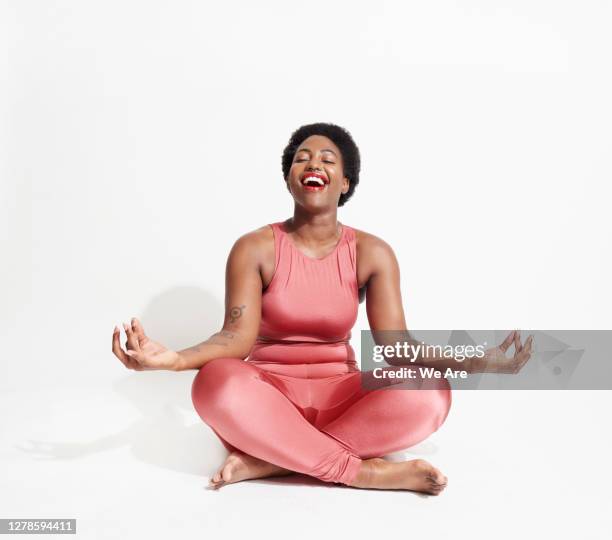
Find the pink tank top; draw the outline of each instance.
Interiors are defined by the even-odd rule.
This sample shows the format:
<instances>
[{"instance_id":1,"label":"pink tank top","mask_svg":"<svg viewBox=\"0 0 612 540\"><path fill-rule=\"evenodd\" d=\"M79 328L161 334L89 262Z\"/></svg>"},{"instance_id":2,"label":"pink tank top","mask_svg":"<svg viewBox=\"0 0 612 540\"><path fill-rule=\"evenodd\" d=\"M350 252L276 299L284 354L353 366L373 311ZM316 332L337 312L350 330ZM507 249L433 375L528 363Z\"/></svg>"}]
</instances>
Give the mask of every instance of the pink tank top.
<instances>
[{"instance_id":1,"label":"pink tank top","mask_svg":"<svg viewBox=\"0 0 612 540\"><path fill-rule=\"evenodd\" d=\"M341 364L344 372L358 371L354 351L349 342L352 328L356 322L359 304L357 276L355 231L349 226L342 224L341 238L333 251L322 259L315 259L307 256L297 248L284 228L283 221L270 224L274 232L275 254L275 270L272 280L262 294L262 309L259 335L247 361L264 364Z\"/></svg>"}]
</instances>

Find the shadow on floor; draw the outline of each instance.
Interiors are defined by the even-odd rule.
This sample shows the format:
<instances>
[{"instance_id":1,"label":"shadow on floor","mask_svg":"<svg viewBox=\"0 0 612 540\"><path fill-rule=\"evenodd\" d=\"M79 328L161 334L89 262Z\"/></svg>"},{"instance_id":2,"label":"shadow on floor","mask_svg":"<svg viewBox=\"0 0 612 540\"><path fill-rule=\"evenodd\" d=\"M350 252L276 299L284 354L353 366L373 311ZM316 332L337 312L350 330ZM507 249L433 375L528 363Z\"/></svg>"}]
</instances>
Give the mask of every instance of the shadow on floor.
<instances>
[{"instance_id":1,"label":"shadow on floor","mask_svg":"<svg viewBox=\"0 0 612 540\"><path fill-rule=\"evenodd\" d=\"M121 367L126 374L112 385L112 389L117 396L140 413L140 418L120 431L108 434L87 442L58 442L29 440L15 447L35 459L46 460L66 460L82 458L94 454L124 447L128 447L136 459L152 465L188 474L199 475L208 475L221 463L227 453L212 430L198 418L191 401L191 384L197 373L195 369L177 373L163 370L135 372ZM179 287L166 292L153 299L143 313L137 316L148 336L174 350L180 350L201 342L219 330L219 321L223 320L224 309L220 302L206 291L191 287ZM76 408L83 408L89 405L80 401L75 403ZM122 328L122 347L125 336Z\"/></svg>"},{"instance_id":2,"label":"shadow on floor","mask_svg":"<svg viewBox=\"0 0 612 540\"><path fill-rule=\"evenodd\" d=\"M198 418L191 401L191 384L198 370L178 372L161 371L130 372L113 384L113 391L141 414L140 418L122 430L87 442L56 442L31 440L16 446L21 451L41 460L71 460L127 446L136 459L155 466L191 475L212 476L227 456L227 452L212 430ZM179 350L203 341L219 330L218 321L223 319L223 308L217 300L199 288L176 288L155 298L139 318L148 336L172 349ZM405 451L383 456L390 461L401 461L434 454L438 448L430 441L426 441ZM320 486L335 486L304 475L296 474L291 476L250 481ZM84 407L88 404L78 402L75 407Z\"/></svg>"}]
</instances>

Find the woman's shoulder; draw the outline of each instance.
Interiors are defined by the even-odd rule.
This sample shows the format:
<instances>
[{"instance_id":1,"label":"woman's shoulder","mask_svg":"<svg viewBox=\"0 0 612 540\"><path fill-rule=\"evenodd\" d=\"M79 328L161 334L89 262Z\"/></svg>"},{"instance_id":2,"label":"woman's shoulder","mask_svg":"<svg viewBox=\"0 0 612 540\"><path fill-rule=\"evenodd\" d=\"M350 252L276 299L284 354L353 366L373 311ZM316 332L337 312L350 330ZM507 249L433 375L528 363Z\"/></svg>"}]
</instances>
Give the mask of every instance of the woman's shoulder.
<instances>
[{"instance_id":1,"label":"woman's shoulder","mask_svg":"<svg viewBox=\"0 0 612 540\"><path fill-rule=\"evenodd\" d=\"M254 229L248 230L236 238L230 251L238 253L245 257L259 261L263 255L264 259L270 252L274 253L274 235L272 227L268 224Z\"/></svg>"},{"instance_id":2,"label":"woman's shoulder","mask_svg":"<svg viewBox=\"0 0 612 540\"><path fill-rule=\"evenodd\" d=\"M274 240L274 233L270 224L266 224L257 228L245 231L242 235L239 236L236 242L256 249L264 247L267 244Z\"/></svg>"},{"instance_id":3,"label":"woman's shoulder","mask_svg":"<svg viewBox=\"0 0 612 540\"><path fill-rule=\"evenodd\" d=\"M351 228L354 232L358 249L359 249L363 252L375 252L377 253L392 250L391 246L382 238L372 233L352 227Z\"/></svg>"}]
</instances>

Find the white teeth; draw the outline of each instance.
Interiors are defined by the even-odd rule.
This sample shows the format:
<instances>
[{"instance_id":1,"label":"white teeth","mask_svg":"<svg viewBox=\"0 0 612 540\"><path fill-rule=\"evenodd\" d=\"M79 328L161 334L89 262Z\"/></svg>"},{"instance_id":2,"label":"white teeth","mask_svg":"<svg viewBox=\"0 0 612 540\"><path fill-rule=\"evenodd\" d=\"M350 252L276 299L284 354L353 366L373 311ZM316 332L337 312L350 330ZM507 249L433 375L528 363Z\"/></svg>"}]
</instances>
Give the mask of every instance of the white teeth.
<instances>
[{"instance_id":1,"label":"white teeth","mask_svg":"<svg viewBox=\"0 0 612 540\"><path fill-rule=\"evenodd\" d=\"M303 184L305 184L309 181L316 181L320 185L324 185L325 183L322 179L317 177L311 176L304 178L302 181Z\"/></svg>"}]
</instances>

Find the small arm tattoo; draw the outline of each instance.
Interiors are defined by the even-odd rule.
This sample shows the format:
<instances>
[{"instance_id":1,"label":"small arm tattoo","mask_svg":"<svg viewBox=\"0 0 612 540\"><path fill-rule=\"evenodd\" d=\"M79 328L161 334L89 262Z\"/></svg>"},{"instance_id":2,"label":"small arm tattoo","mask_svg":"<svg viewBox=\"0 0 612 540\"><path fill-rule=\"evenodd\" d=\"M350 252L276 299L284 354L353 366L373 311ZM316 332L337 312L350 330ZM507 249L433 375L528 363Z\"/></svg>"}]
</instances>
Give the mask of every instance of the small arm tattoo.
<instances>
[{"instance_id":1,"label":"small arm tattoo","mask_svg":"<svg viewBox=\"0 0 612 540\"><path fill-rule=\"evenodd\" d=\"M211 336L205 343L215 344L225 346L229 345L228 339L230 340L234 338L234 333L227 331L223 330L216 333Z\"/></svg>"},{"instance_id":2,"label":"small arm tattoo","mask_svg":"<svg viewBox=\"0 0 612 540\"><path fill-rule=\"evenodd\" d=\"M227 340L231 340L235 338L235 334L226 330L222 330L214 334L208 339L200 344L190 347L185 351L191 351L197 353L201 352L203 347L207 345L212 345L227 346L230 344Z\"/></svg>"},{"instance_id":3,"label":"small arm tattoo","mask_svg":"<svg viewBox=\"0 0 612 540\"><path fill-rule=\"evenodd\" d=\"M229 313L230 323L234 323L242 314L242 310L247 306L244 305L240 305L242 306L235 306L231 308Z\"/></svg>"}]
</instances>

